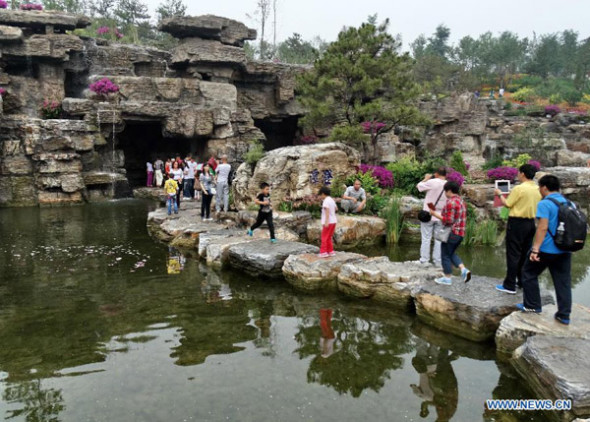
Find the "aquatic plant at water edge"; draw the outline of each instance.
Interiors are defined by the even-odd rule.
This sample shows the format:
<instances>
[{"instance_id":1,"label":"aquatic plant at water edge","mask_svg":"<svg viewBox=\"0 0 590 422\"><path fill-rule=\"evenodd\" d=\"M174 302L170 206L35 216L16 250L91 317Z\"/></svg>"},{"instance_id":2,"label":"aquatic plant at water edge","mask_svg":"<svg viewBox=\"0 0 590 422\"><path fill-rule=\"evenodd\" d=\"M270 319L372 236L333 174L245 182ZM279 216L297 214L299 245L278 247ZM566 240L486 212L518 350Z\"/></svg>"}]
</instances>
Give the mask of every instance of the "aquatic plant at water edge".
<instances>
[{"instance_id":1,"label":"aquatic plant at water edge","mask_svg":"<svg viewBox=\"0 0 590 422\"><path fill-rule=\"evenodd\" d=\"M387 243L399 243L404 226L404 217L401 205L401 199L397 196L393 196L388 203L381 211L380 216L386 220L386 239Z\"/></svg>"}]
</instances>

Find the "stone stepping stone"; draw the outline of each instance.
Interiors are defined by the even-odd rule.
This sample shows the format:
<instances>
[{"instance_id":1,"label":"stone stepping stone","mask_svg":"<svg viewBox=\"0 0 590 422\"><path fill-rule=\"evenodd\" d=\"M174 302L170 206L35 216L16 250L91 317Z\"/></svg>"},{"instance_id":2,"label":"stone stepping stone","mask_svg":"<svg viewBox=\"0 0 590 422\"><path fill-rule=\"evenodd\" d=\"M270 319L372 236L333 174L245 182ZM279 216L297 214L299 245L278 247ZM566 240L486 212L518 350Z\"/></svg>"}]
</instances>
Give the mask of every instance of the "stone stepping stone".
<instances>
[{"instance_id":1,"label":"stone stepping stone","mask_svg":"<svg viewBox=\"0 0 590 422\"><path fill-rule=\"evenodd\" d=\"M386 224L385 220L378 217L366 216L344 216L340 215L338 218L338 223L335 230L334 237L334 243L336 247L347 249L363 245L369 245L381 243L385 235ZM307 226L307 238L309 242L316 243L320 243L322 227L320 220L314 220Z\"/></svg>"},{"instance_id":2,"label":"stone stepping stone","mask_svg":"<svg viewBox=\"0 0 590 422\"><path fill-rule=\"evenodd\" d=\"M282 270L285 277L290 284L299 289L309 291L324 289L336 289L337 285L338 275L343 265L348 263L362 261L368 257L355 253L337 252L335 256L326 258L321 258L316 254L311 254L291 255L285 261Z\"/></svg>"},{"instance_id":3,"label":"stone stepping stone","mask_svg":"<svg viewBox=\"0 0 590 422\"><path fill-rule=\"evenodd\" d=\"M227 228L227 225L214 222L203 222L200 218L200 210L194 209L181 210L178 214L167 215L167 209L161 208L148 214L148 229L152 235L165 242L170 242L172 246L187 248L193 248L197 247L200 233Z\"/></svg>"},{"instance_id":4,"label":"stone stepping stone","mask_svg":"<svg viewBox=\"0 0 590 422\"><path fill-rule=\"evenodd\" d=\"M283 277L282 268L285 260L291 255L295 255L307 253L319 253L319 249L316 246L304 244L299 242L279 241L273 244L267 239L262 240L256 240L247 243L234 245L229 248L229 263L234 269L245 272L254 276L261 276L267 278L279 278Z\"/></svg>"},{"instance_id":5,"label":"stone stepping stone","mask_svg":"<svg viewBox=\"0 0 590 422\"><path fill-rule=\"evenodd\" d=\"M542 314L535 314L519 312L515 312L502 320L495 336L496 345L499 352L510 354L525 342L527 338L534 336L561 337L579 338L590 340L590 309L580 304L572 304L571 324L567 326L557 322L553 317L557 309L556 305L550 305L544 306Z\"/></svg>"},{"instance_id":6,"label":"stone stepping stone","mask_svg":"<svg viewBox=\"0 0 590 422\"><path fill-rule=\"evenodd\" d=\"M527 382L539 398L555 400L560 399L572 399L572 411L560 416L565 420L570 420L577 416L590 417L590 354L590 340L574 338L560 338L545 336L535 336L527 339L523 345L516 349L511 363L517 371Z\"/></svg>"},{"instance_id":7,"label":"stone stepping stone","mask_svg":"<svg viewBox=\"0 0 590 422\"><path fill-rule=\"evenodd\" d=\"M412 306L412 290L427 282L427 280L434 280L436 272L433 268L426 268L416 263L408 262L392 262L386 257L375 257L354 263L350 263L343 266L338 277L338 289L343 293L349 296L363 298L369 298L379 301L389 303L402 308L408 308Z\"/></svg>"},{"instance_id":8,"label":"stone stepping stone","mask_svg":"<svg viewBox=\"0 0 590 422\"><path fill-rule=\"evenodd\" d=\"M473 341L485 341L493 338L501 320L511 313L517 310L515 305L522 302L522 293L510 295L495 290L496 284L501 284L501 280L487 277L473 276L469 283L464 283L457 277L453 277L453 284L449 286L436 284L432 279L413 292L418 317L425 322L438 328ZM542 304L548 304L553 303L553 297L549 292L541 290Z\"/></svg>"}]
</instances>

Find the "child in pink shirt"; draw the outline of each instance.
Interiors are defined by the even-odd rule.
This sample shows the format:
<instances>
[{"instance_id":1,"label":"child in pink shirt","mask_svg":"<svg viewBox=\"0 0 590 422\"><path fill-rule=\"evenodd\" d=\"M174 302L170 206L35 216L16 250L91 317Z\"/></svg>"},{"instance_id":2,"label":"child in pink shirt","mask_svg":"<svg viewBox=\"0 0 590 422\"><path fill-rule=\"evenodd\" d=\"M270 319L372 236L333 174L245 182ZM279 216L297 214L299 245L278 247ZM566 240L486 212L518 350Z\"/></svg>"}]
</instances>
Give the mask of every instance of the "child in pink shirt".
<instances>
[{"instance_id":1,"label":"child in pink shirt","mask_svg":"<svg viewBox=\"0 0 590 422\"><path fill-rule=\"evenodd\" d=\"M336 214L337 207L335 202L330 195L330 189L327 187L322 187L319 192L319 195L322 200L321 222L322 226L321 241L320 252L319 256L323 258L335 255L332 239L335 229L337 221Z\"/></svg>"}]
</instances>

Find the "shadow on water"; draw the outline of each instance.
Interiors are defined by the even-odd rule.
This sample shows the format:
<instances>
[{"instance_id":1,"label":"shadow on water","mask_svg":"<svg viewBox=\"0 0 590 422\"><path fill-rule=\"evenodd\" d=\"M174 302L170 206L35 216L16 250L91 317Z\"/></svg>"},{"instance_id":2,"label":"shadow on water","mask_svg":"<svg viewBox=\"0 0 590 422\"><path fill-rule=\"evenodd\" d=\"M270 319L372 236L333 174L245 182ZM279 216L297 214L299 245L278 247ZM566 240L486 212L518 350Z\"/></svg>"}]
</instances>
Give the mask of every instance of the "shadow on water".
<instances>
[{"instance_id":1,"label":"shadow on water","mask_svg":"<svg viewBox=\"0 0 590 422\"><path fill-rule=\"evenodd\" d=\"M0 210L0 313L0 415L15 421L142 420L293 420L310 417L331 420L356 420L368 417L372 420L492 420L506 416L513 420L542 421L544 415L511 413L488 414L482 410L486 398L532 398L516 375L496 361L493 344L476 344L441 332L417 321L413 316L397 313L371 302L348 299L336 294L311 295L294 292L285 282L257 280L234 272L217 272L152 239L146 234L145 215L154 206L136 200L73 208Z\"/></svg>"}]
</instances>

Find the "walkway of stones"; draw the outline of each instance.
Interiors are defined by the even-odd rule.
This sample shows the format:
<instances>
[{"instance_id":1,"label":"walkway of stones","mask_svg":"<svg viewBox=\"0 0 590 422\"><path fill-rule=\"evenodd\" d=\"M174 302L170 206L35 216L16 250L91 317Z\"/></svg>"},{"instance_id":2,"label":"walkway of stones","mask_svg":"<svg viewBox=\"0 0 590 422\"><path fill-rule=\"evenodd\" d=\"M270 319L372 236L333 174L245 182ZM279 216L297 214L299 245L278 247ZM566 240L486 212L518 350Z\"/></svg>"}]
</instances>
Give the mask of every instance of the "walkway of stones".
<instances>
[{"instance_id":1,"label":"walkway of stones","mask_svg":"<svg viewBox=\"0 0 590 422\"><path fill-rule=\"evenodd\" d=\"M410 262L392 262L386 257L369 257L351 252L338 252L332 258L318 258L318 246L300 242L297 231L302 215L282 214L277 219L277 243L271 245L267 229L256 230L254 237L247 236L243 223L254 216L247 213L224 213L216 222L201 222L200 212L193 203L182 203L180 215L168 216L164 207L149 213L147 225L151 235L174 246L196 250L209 266L230 268L269 280L285 280L298 289L305 291L336 290L348 296L380 302L395 309L416 313L420 320L439 329L476 342L495 341L499 357L508 359L512 365L532 387L538 397L551 400L571 398L573 406L571 412L563 414L567 421L590 414L590 309L578 304L574 306L571 325L566 327L553 320L555 307L552 295L548 291L543 292L544 309L542 314L530 314L515 312L515 305L522 301L522 294L506 295L493 289L501 280L475 275L468 284L456 279L451 287L438 285L433 281L439 275L437 269Z\"/></svg>"}]
</instances>

